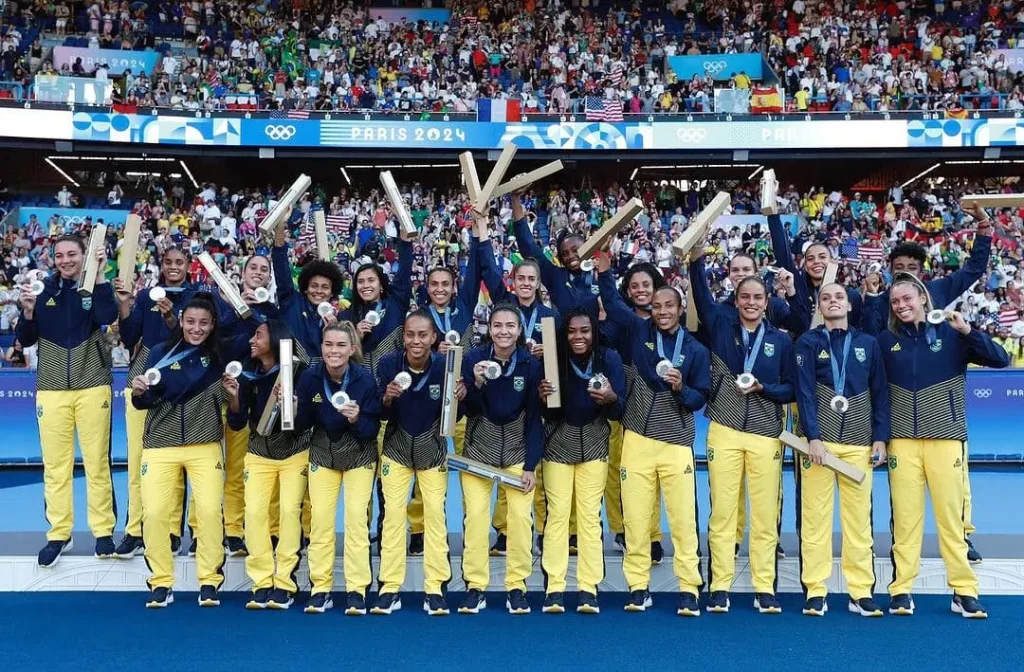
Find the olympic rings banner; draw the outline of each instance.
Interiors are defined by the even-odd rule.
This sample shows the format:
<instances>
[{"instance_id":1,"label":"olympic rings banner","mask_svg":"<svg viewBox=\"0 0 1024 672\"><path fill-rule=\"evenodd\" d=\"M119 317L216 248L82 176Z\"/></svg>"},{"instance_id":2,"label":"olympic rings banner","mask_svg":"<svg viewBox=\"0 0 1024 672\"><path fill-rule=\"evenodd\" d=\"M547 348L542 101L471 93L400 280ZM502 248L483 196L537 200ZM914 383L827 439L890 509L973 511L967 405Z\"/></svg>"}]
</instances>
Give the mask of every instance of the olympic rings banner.
<instances>
[{"instance_id":1,"label":"olympic rings banner","mask_svg":"<svg viewBox=\"0 0 1024 672\"><path fill-rule=\"evenodd\" d=\"M759 53L749 53L747 54L721 54L670 56L667 60L668 64L675 72L681 81L689 80L695 76L702 78L707 75L711 75L716 81L729 80L733 75L737 75L743 72L752 80L760 80L772 72L765 62L763 56Z\"/></svg>"},{"instance_id":2,"label":"olympic rings banner","mask_svg":"<svg viewBox=\"0 0 1024 672\"><path fill-rule=\"evenodd\" d=\"M1024 370L999 371L972 369L967 375L966 402L968 422L970 457L972 462L1024 462L1024 453L1015 422L1024 412ZM17 369L2 369L0 373L0 409L7 420L4 425L4 441L0 443L0 464L41 463L35 405L35 372ZM117 463L126 463L127 455L124 388L126 384L126 370L115 370L114 375L112 421L112 459ZM695 456L705 460L708 421L702 414L697 417Z\"/></svg>"},{"instance_id":3,"label":"olympic rings banner","mask_svg":"<svg viewBox=\"0 0 1024 672\"><path fill-rule=\"evenodd\" d=\"M946 147L1024 146L1024 120L1012 117L973 119L906 119L817 117L809 121L796 114L787 119L687 121L682 115L654 117L650 120L608 123L578 121L505 123L470 121L444 121L436 115L431 121L413 121L362 119L278 119L172 114L126 114L0 107L0 137L152 145L292 148L449 149L453 151L499 149L510 142L522 149L568 151L765 149L769 150L820 149L884 149Z\"/></svg>"}]
</instances>

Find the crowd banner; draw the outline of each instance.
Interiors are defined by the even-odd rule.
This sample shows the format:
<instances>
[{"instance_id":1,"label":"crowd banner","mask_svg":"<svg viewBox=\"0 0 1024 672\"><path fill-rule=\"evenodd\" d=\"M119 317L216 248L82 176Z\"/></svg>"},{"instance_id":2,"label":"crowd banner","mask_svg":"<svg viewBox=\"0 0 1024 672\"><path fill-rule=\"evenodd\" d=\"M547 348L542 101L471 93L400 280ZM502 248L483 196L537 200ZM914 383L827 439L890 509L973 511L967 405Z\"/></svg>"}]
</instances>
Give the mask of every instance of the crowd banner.
<instances>
[{"instance_id":1,"label":"crowd banner","mask_svg":"<svg viewBox=\"0 0 1024 672\"><path fill-rule=\"evenodd\" d=\"M717 88L714 93L714 109L716 113L735 114L748 114L750 111L750 91L747 89L733 89Z\"/></svg>"},{"instance_id":2,"label":"crowd banner","mask_svg":"<svg viewBox=\"0 0 1024 672\"><path fill-rule=\"evenodd\" d=\"M32 215L36 216L37 220L42 226L46 227L51 217L57 215L61 225L69 232L83 223L88 216L94 224L101 219L109 227L119 228L124 225L131 210L125 209L72 208L49 207L20 207L18 217L19 227L23 227L29 222Z\"/></svg>"},{"instance_id":3,"label":"crowd banner","mask_svg":"<svg viewBox=\"0 0 1024 672\"><path fill-rule=\"evenodd\" d=\"M680 81L690 80L695 76L702 78L709 75L717 81L728 80L737 75L744 73L752 80L757 81L766 78L766 74L771 72L760 53L748 54L718 54L671 56L667 59L669 66L675 71Z\"/></svg>"},{"instance_id":4,"label":"crowd banner","mask_svg":"<svg viewBox=\"0 0 1024 672\"><path fill-rule=\"evenodd\" d=\"M110 104L112 100L113 84L112 80L100 80L77 77L65 77L53 75L36 75L34 79L33 92L35 99L40 101L71 104L78 104L101 105Z\"/></svg>"},{"instance_id":5,"label":"crowd banner","mask_svg":"<svg viewBox=\"0 0 1024 672\"><path fill-rule=\"evenodd\" d=\"M1024 119L1006 116L972 119L891 119L868 115L847 119L840 115L819 115L807 120L804 115L711 119L697 115L644 115L625 122L588 122L577 116L560 121L542 120L527 115L527 121L454 121L436 113L423 120L381 120L352 115L315 115L309 119L245 118L237 114L192 115L162 111L158 114L145 114L0 107L0 137L128 144L279 148L446 149L457 153L468 149L499 150L509 142L521 149L569 152L667 150L702 152L708 150L884 149L1024 146Z\"/></svg>"},{"instance_id":6,"label":"crowd banner","mask_svg":"<svg viewBox=\"0 0 1024 672\"><path fill-rule=\"evenodd\" d=\"M1000 56L1004 57L1010 72L1016 74L1024 69L1024 49L1020 48L1014 49L997 49L994 53L997 59Z\"/></svg>"},{"instance_id":7,"label":"crowd banner","mask_svg":"<svg viewBox=\"0 0 1024 672\"><path fill-rule=\"evenodd\" d=\"M66 64L70 69L80 57L86 72L92 72L98 65L105 63L109 68L109 75L121 75L128 69L134 74L144 73L151 74L155 68L160 57L160 53L153 51L133 51L106 49L93 49L82 47L56 46L53 50L53 68L59 71Z\"/></svg>"},{"instance_id":8,"label":"crowd banner","mask_svg":"<svg viewBox=\"0 0 1024 672\"><path fill-rule=\"evenodd\" d=\"M1005 463L1021 463L1024 459L1024 452L1014 420L1024 414L1024 370L1008 370L1000 371L972 369L967 373L966 406L969 437L969 450L972 463L998 462ZM35 371L3 368L0 372L0 406L7 420L4 425L4 441L0 443L0 464L41 464L35 398ZM112 459L119 464L126 463L127 453L124 417L126 370L114 370L114 401L112 415ZM708 421L702 414L697 416L694 452L700 460L706 459L706 439Z\"/></svg>"},{"instance_id":9,"label":"crowd banner","mask_svg":"<svg viewBox=\"0 0 1024 672\"><path fill-rule=\"evenodd\" d=\"M371 7L367 10L371 20L382 18L390 24L394 24L403 21L414 23L421 21L429 23L437 23L441 25L449 23L451 16L451 11L447 9L433 8L395 8Z\"/></svg>"}]
</instances>

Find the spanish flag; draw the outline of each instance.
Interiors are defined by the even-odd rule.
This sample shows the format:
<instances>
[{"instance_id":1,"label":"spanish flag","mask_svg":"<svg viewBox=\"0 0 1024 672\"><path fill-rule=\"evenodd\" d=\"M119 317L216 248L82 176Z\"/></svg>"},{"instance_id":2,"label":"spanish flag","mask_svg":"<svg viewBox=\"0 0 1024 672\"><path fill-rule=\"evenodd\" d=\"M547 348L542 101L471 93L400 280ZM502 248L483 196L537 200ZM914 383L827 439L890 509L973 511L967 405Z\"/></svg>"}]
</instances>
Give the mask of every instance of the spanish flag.
<instances>
[{"instance_id":1,"label":"spanish flag","mask_svg":"<svg viewBox=\"0 0 1024 672\"><path fill-rule=\"evenodd\" d=\"M951 108L947 108L945 111L945 118L950 119L966 119L968 115L966 110L958 106Z\"/></svg>"},{"instance_id":2,"label":"spanish flag","mask_svg":"<svg viewBox=\"0 0 1024 672\"><path fill-rule=\"evenodd\" d=\"M750 106L751 113L778 113L782 111L783 103L781 94L777 87L772 86L768 87L755 87L751 89Z\"/></svg>"}]
</instances>

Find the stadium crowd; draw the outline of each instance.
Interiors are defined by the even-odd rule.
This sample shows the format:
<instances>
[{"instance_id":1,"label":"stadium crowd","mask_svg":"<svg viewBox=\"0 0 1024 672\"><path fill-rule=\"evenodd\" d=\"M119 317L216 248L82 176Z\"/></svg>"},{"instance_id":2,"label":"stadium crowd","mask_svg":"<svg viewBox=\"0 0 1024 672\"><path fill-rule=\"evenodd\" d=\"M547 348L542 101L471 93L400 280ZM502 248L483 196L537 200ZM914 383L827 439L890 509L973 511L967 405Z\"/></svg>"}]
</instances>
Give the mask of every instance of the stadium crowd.
<instances>
[{"instance_id":1,"label":"stadium crowd","mask_svg":"<svg viewBox=\"0 0 1024 672\"><path fill-rule=\"evenodd\" d=\"M967 181L935 180L904 189L897 185L885 192L863 194L812 188L802 193L783 182L779 190L779 214L790 215L791 248L799 252L812 241L827 241L833 257L841 262L841 281L862 291L892 281L885 261L896 244L915 240L923 246L925 277L942 277L965 265L973 245L972 218L960 209L959 195L982 191L982 186ZM651 262L679 289L687 288L686 272L673 257L669 246L719 188L731 192L734 215L760 213L758 181L734 183L687 183L685 191L667 183L595 184L587 177L579 185L556 184L527 193L523 201L547 256L555 261L554 235L566 228L585 233L596 229L630 197L639 196L648 207L611 245L621 273L636 263ZM191 281L206 282L206 274L194 256L208 250L236 281L249 255L268 252L267 242L257 235L257 225L286 186L234 190L209 183L190 191L178 180L152 178L139 189L126 185L137 197L132 208L145 224L136 264L141 286L157 285L162 252L174 246L192 252ZM308 214L311 208L325 208L333 256L344 272L345 288L338 300L343 308L351 298L351 276L361 264L374 260L390 275L397 269L396 222L379 188L355 186L331 192L315 184L292 214L289 227L293 276L316 254ZM1021 260L1022 212L1008 209L995 214L997 232L986 276L960 300L960 308L973 325L987 330L1014 357L1017 365L1024 365L1024 267ZM413 253L413 303L426 306L425 269L444 264L465 271L472 218L468 201L458 185L435 189L414 182L401 186L421 234ZM52 265L50 241L65 232L87 235L94 223L90 218L70 223L56 206L47 222L32 216L25 225L4 234L4 267L0 274L0 331L10 333L17 321L19 284L32 269L48 271ZM715 297L731 292L726 260L740 250L752 255L770 288L776 262L767 226L756 224L719 227L707 243L707 274ZM512 210L508 199L493 204L497 262L508 285L513 265L522 259L511 231ZM108 277L114 277L124 221L107 221ZM16 342L5 355L6 365L32 366L35 352L23 353ZM118 207L131 202L119 182L109 186L108 202ZM115 326L108 337L116 362L127 364L128 352L119 344ZM477 309L478 333L484 332L489 296L483 292ZM73 203L78 196L65 187L54 197L54 206Z\"/></svg>"},{"instance_id":2,"label":"stadium crowd","mask_svg":"<svg viewBox=\"0 0 1024 672\"><path fill-rule=\"evenodd\" d=\"M625 114L712 112L715 87L748 89L757 84L746 72L729 73L729 81L699 76L679 82L667 59L675 55L760 52L784 89L788 110L853 112L909 110L1022 109L1022 78L1012 60L996 50L1015 47L1024 25L1024 9L1019 2L985 3L833 2L644 1L607 3L596 0L452 0L450 23L388 21L360 3L310 1L253 3L170 0L150 5L94 1L45 3L7 2L0 54L0 81L20 83L27 92L36 73L114 79L116 104L193 110L238 107L289 112L365 110L417 114L475 112L478 98L519 99L523 113L579 112L587 95L621 101ZM39 38L49 36L93 49L160 49L163 55L154 71L112 75L105 61L56 65Z\"/></svg>"}]
</instances>

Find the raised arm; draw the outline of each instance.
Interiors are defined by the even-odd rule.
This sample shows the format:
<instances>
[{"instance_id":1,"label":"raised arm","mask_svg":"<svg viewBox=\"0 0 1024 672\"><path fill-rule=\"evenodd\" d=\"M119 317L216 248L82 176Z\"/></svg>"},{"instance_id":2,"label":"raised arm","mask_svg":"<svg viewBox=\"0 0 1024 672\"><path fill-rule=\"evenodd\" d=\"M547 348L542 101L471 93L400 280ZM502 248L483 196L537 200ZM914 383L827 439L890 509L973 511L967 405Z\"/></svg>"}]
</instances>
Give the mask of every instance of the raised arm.
<instances>
[{"instance_id":1,"label":"raised arm","mask_svg":"<svg viewBox=\"0 0 1024 672\"><path fill-rule=\"evenodd\" d=\"M493 252L493 245L489 240L487 244L482 244L477 247L478 267L482 280L493 302L497 303L510 298L510 293L504 284L501 271L498 267Z\"/></svg>"},{"instance_id":2,"label":"raised arm","mask_svg":"<svg viewBox=\"0 0 1024 672\"><path fill-rule=\"evenodd\" d=\"M622 330L631 332L643 327L646 322L633 312L620 296L615 286L615 278L612 270L608 269L600 272L598 276L598 282L600 290L601 301L608 319L613 322Z\"/></svg>"},{"instance_id":3,"label":"raised arm","mask_svg":"<svg viewBox=\"0 0 1024 672\"><path fill-rule=\"evenodd\" d=\"M948 276L932 280L927 283L927 288L934 298L943 297L938 308L943 308L963 294L981 278L986 272L991 252L992 238L986 235L977 235L969 257L963 267Z\"/></svg>"},{"instance_id":4,"label":"raised arm","mask_svg":"<svg viewBox=\"0 0 1024 672\"><path fill-rule=\"evenodd\" d=\"M462 310L472 312L477 304L479 298L481 277L481 254L492 255L492 245L489 238L485 241L480 241L475 237L471 235L467 263L466 273L462 280L458 295L458 302L462 304Z\"/></svg>"},{"instance_id":5,"label":"raised arm","mask_svg":"<svg viewBox=\"0 0 1024 672\"><path fill-rule=\"evenodd\" d=\"M791 247L789 235L779 215L767 215L767 218L773 251L777 260L781 267L796 275L797 271Z\"/></svg>"},{"instance_id":6,"label":"raised arm","mask_svg":"<svg viewBox=\"0 0 1024 672\"><path fill-rule=\"evenodd\" d=\"M298 295L293 282L290 263L288 259L288 246L283 241L279 244L275 244L271 253L271 259L279 305L284 306Z\"/></svg>"},{"instance_id":7,"label":"raised arm","mask_svg":"<svg viewBox=\"0 0 1024 672\"><path fill-rule=\"evenodd\" d=\"M92 314L93 322L96 326L100 326L114 324L118 319L118 305L111 283L104 282L95 286L93 295Z\"/></svg>"},{"instance_id":8,"label":"raised arm","mask_svg":"<svg viewBox=\"0 0 1024 672\"><path fill-rule=\"evenodd\" d=\"M513 212L513 233L516 239L521 256L534 258L540 267L542 283L550 290L558 284L566 282L566 271L556 265L545 255L543 250L536 242L533 234L529 229L526 218L526 213L517 195L513 194L512 198Z\"/></svg>"},{"instance_id":9,"label":"raised arm","mask_svg":"<svg viewBox=\"0 0 1024 672\"><path fill-rule=\"evenodd\" d=\"M412 297L412 262L413 256L412 243L400 237L396 242L398 253L399 268L393 277L388 302L393 304L403 318L409 310Z\"/></svg>"}]
</instances>

